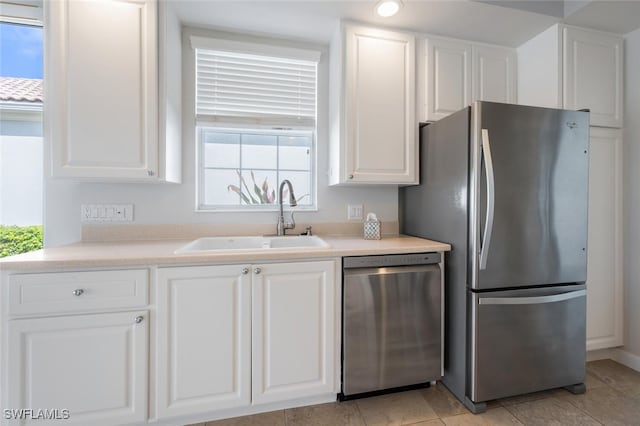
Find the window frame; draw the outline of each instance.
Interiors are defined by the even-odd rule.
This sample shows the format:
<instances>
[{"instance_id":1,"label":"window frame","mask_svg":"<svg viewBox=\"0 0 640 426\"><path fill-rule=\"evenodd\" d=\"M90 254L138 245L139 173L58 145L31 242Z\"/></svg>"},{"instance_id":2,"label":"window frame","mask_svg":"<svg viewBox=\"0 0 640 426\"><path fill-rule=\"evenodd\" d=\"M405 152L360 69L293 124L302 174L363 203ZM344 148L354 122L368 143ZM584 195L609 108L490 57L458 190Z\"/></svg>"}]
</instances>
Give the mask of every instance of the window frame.
<instances>
[{"instance_id":1,"label":"window frame","mask_svg":"<svg viewBox=\"0 0 640 426\"><path fill-rule=\"evenodd\" d=\"M229 129L242 131L248 134L253 133L286 131L311 133L310 188L311 205L299 205L295 207L295 211L318 212L318 155L317 138L318 134L319 70L321 51L316 48L293 47L273 39L266 43L241 41L238 34L238 40L229 37L211 36L204 36L197 34L191 34L189 38L189 44L191 48L194 74L192 85L194 91L193 114L194 119L195 161L196 168L195 175L195 212L247 213L274 212L279 211L278 196L278 188L281 182L275 182L276 198L274 204L262 205L241 204L235 205L211 205L205 204L204 159L204 146L203 129ZM315 95L316 109L315 117L313 126L295 124L290 121L284 121L280 124L271 122L267 119L264 123L256 122L248 117L245 123L235 121L227 122L198 117L196 110L197 98L197 58L196 51L198 49L224 50L257 55L271 56L302 60L308 60L315 61L318 67L316 73L316 91ZM279 168L273 170L279 173ZM299 191L295 186L293 190Z\"/></svg>"}]
</instances>

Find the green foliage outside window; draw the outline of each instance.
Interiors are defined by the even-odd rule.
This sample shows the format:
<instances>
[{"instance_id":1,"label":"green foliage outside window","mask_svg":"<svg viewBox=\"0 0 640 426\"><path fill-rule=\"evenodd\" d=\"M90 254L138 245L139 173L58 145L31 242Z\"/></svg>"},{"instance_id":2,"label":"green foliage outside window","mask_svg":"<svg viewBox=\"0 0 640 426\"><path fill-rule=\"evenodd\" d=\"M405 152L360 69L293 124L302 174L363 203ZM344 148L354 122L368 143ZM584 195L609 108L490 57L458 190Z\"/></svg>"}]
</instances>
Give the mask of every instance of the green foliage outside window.
<instances>
[{"instance_id":1,"label":"green foliage outside window","mask_svg":"<svg viewBox=\"0 0 640 426\"><path fill-rule=\"evenodd\" d=\"M41 249L43 238L43 226L28 226L24 227L16 226L4 226L0 225L0 258Z\"/></svg>"}]
</instances>

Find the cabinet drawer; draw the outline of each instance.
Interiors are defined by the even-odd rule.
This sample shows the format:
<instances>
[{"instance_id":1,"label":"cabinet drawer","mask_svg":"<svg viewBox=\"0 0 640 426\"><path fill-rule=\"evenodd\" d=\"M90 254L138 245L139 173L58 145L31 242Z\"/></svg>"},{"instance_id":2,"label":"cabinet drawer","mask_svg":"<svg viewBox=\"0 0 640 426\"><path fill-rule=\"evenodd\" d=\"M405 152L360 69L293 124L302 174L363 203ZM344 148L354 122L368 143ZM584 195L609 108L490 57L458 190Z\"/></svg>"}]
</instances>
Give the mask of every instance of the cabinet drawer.
<instances>
[{"instance_id":1,"label":"cabinet drawer","mask_svg":"<svg viewBox=\"0 0 640 426\"><path fill-rule=\"evenodd\" d=\"M15 315L85 311L89 311L116 308L128 308L145 306L148 302L148 285L149 275L146 269L137 270L103 271L56 273L24 274L13 275L9 277L9 315Z\"/></svg>"}]
</instances>

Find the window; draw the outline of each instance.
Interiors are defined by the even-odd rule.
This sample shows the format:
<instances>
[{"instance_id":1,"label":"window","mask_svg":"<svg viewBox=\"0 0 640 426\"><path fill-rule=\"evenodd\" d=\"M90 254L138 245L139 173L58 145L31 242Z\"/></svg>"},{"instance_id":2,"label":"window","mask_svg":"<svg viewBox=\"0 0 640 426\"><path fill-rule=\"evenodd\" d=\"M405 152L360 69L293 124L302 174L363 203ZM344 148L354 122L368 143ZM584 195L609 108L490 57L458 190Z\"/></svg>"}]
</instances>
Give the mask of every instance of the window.
<instances>
[{"instance_id":1,"label":"window","mask_svg":"<svg viewBox=\"0 0 640 426\"><path fill-rule=\"evenodd\" d=\"M195 49L196 75L196 118L198 149L198 208L202 210L273 210L278 202L278 186L286 178L292 183L299 208L315 208L315 148L317 68L319 53L306 50L225 40L210 39L193 36L190 41ZM288 200L287 192L282 199Z\"/></svg>"},{"instance_id":2,"label":"window","mask_svg":"<svg viewBox=\"0 0 640 426\"><path fill-rule=\"evenodd\" d=\"M6 10L4 4L2 12L12 16L0 16L0 258L42 248L43 218L43 133L42 119L43 99L43 62L43 29L38 17L41 8L10 4Z\"/></svg>"}]
</instances>

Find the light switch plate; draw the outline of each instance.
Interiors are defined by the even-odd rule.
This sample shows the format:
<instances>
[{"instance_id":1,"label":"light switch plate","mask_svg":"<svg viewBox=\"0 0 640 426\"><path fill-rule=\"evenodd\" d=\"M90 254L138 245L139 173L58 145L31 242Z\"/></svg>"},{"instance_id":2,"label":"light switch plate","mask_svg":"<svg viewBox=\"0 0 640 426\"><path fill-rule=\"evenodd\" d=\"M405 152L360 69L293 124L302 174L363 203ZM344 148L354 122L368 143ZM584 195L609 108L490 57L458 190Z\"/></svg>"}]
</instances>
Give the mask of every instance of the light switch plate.
<instances>
[{"instance_id":1,"label":"light switch plate","mask_svg":"<svg viewBox=\"0 0 640 426\"><path fill-rule=\"evenodd\" d=\"M81 221L84 222L133 222L133 204L83 204L81 207Z\"/></svg>"},{"instance_id":2,"label":"light switch plate","mask_svg":"<svg viewBox=\"0 0 640 426\"><path fill-rule=\"evenodd\" d=\"M364 205L361 204L357 205L348 205L347 219L350 220L362 220L363 218L363 206Z\"/></svg>"}]
</instances>

